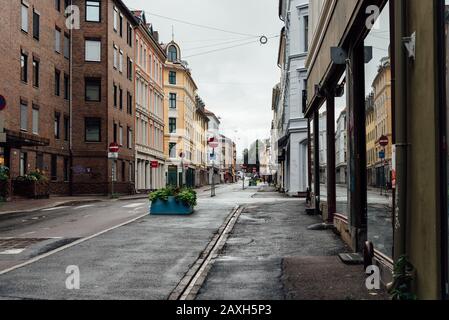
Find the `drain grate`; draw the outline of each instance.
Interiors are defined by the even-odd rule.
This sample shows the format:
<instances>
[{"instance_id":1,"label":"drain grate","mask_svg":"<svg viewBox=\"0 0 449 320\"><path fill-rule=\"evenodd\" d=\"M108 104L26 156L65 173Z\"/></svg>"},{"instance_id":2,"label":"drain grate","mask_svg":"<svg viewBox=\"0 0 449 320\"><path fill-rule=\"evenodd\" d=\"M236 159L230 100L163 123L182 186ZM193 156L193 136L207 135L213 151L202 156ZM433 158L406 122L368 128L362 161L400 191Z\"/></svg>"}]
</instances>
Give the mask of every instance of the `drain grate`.
<instances>
[{"instance_id":1,"label":"drain grate","mask_svg":"<svg viewBox=\"0 0 449 320\"><path fill-rule=\"evenodd\" d=\"M17 252L18 250L25 249L31 246L44 241L49 240L49 239L42 238L36 239L38 238L29 238L25 239L21 238L0 238L0 253L3 252Z\"/></svg>"}]
</instances>

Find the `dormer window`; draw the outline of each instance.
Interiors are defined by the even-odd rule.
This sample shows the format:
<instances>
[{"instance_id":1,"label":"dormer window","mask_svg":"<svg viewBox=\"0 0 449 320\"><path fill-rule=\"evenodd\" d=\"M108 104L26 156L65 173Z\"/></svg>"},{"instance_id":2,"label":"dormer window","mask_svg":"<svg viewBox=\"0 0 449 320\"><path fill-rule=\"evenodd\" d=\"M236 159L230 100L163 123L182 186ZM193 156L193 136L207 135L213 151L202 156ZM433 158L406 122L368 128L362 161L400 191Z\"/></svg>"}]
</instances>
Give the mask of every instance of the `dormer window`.
<instances>
[{"instance_id":1,"label":"dormer window","mask_svg":"<svg viewBox=\"0 0 449 320\"><path fill-rule=\"evenodd\" d=\"M178 60L178 52L177 48L173 45L171 45L168 49L168 59L170 62L174 62Z\"/></svg>"}]
</instances>

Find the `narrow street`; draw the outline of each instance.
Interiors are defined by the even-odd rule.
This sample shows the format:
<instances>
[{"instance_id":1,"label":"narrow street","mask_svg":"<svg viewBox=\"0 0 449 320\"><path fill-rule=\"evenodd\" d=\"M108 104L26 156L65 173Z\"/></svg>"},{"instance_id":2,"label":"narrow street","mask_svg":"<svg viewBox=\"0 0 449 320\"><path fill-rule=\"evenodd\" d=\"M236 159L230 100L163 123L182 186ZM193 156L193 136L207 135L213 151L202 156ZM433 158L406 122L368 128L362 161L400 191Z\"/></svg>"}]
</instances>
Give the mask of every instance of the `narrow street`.
<instances>
[{"instance_id":1,"label":"narrow street","mask_svg":"<svg viewBox=\"0 0 449 320\"><path fill-rule=\"evenodd\" d=\"M196 213L190 217L145 215L135 221L81 242L22 267L0 275L0 299L167 299L206 248L233 209L240 204L245 206L219 257L212 261L212 268L196 299L278 299L298 297L298 283L306 282L301 298L317 297L315 293L309 297L323 283L319 281L307 282L311 274L316 278L320 271L307 269L318 262L324 268L338 267L352 278L358 274L359 282L338 280L340 290L347 290L343 296L323 296L342 298L362 296L363 274L360 267L346 269L335 254L348 251L339 238L330 231L325 234L307 231L307 226L318 221L304 214L303 200L286 198L267 189L247 188L243 192L241 184L218 186L216 198L210 198L207 190L200 193ZM2 268L11 267L60 246L113 227L146 214L148 202L144 200L104 203L78 207L61 208L8 219L0 224L2 231L10 237L37 241L19 254L1 255ZM80 290L68 290L65 286L67 266L78 266L80 271ZM301 280L301 267L310 272ZM45 240L54 237L60 240Z\"/></svg>"}]
</instances>

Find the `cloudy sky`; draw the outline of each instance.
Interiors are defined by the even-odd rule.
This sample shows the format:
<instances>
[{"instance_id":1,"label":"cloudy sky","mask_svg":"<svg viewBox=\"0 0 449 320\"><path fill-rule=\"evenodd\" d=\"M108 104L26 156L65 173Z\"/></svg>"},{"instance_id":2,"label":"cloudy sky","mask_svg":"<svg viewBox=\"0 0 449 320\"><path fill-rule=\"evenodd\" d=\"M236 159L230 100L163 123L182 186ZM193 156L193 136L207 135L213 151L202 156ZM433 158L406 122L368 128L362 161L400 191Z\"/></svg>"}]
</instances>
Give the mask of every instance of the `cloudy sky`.
<instances>
[{"instance_id":1,"label":"cloudy sky","mask_svg":"<svg viewBox=\"0 0 449 320\"><path fill-rule=\"evenodd\" d=\"M144 9L148 20L153 23L155 30L159 31L161 41L168 42L172 39L172 25L174 29L175 40L182 48L182 59L187 60L192 70L193 76L199 87L199 93L209 109L221 118L223 132L238 144L239 153L257 138L269 138L271 123L271 100L272 88L280 80L280 71L277 65L277 56L280 32L282 24L277 15L278 0L124 0L130 9ZM194 26L160 17L161 16L228 31L229 33ZM272 37L266 45L260 45L257 35ZM205 54L206 52L238 45L250 42L251 44Z\"/></svg>"}]
</instances>

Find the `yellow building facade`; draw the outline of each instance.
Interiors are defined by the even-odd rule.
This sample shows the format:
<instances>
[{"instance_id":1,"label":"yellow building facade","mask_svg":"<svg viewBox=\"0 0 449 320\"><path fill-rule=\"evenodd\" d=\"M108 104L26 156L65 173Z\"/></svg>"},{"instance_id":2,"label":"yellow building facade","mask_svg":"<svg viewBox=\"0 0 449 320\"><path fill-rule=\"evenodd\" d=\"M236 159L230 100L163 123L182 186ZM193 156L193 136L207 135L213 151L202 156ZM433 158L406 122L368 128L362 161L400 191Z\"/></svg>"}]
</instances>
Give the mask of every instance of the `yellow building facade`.
<instances>
[{"instance_id":1,"label":"yellow building facade","mask_svg":"<svg viewBox=\"0 0 449 320\"><path fill-rule=\"evenodd\" d=\"M167 59L164 65L164 91L165 95L164 104L165 127L164 142L164 150L167 160L167 185L178 186L185 185L191 187L195 186L196 165L194 161L195 147L195 128L196 96L197 86L192 77L191 72L186 63L181 60L181 52L180 47L173 41L164 46L167 55Z\"/></svg>"},{"instance_id":2,"label":"yellow building facade","mask_svg":"<svg viewBox=\"0 0 449 320\"><path fill-rule=\"evenodd\" d=\"M374 118L375 125L376 159L375 163L376 177L376 186L384 186L387 184L391 183L392 157L392 103L391 80L391 74L390 59L387 57L381 60L377 75L373 82L374 104L375 120ZM387 137L389 142L387 146L381 146L379 142L381 137ZM383 151L385 152L385 159L380 159L379 155Z\"/></svg>"}]
</instances>

